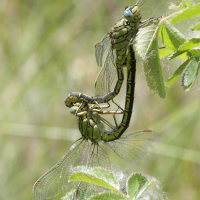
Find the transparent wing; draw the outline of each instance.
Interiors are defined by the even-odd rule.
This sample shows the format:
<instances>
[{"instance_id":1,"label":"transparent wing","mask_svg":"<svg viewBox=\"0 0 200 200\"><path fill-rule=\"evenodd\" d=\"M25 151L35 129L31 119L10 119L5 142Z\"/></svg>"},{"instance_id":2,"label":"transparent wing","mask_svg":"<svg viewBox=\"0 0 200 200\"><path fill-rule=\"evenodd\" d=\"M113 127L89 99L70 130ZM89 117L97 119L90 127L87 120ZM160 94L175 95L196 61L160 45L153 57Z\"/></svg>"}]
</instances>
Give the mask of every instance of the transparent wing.
<instances>
[{"instance_id":1,"label":"transparent wing","mask_svg":"<svg viewBox=\"0 0 200 200\"><path fill-rule=\"evenodd\" d=\"M113 151L126 161L131 162L143 159L148 156L149 153L148 150L151 146L152 148L152 143L160 139L160 136L157 134L149 130L145 130L137 132L131 133L130 133L122 135L118 140L116 140L104 143L106 144L110 147L111 147Z\"/></svg>"},{"instance_id":2,"label":"transparent wing","mask_svg":"<svg viewBox=\"0 0 200 200\"><path fill-rule=\"evenodd\" d=\"M87 163L87 167L103 167L109 170L110 170L110 160L107 154L99 145L100 144L92 144L89 151L88 159ZM84 182L81 182L78 188L78 192L77 199L79 200L88 199L85 197L93 195L96 193L105 191L105 188L103 188L99 186L92 185Z\"/></svg>"},{"instance_id":3,"label":"transparent wing","mask_svg":"<svg viewBox=\"0 0 200 200\"><path fill-rule=\"evenodd\" d=\"M95 44L95 53L96 61L98 65L98 66L102 67L103 61L103 56L106 50L106 49L110 48L111 44L109 34L107 33L108 34L104 35L103 39L99 42Z\"/></svg>"},{"instance_id":4,"label":"transparent wing","mask_svg":"<svg viewBox=\"0 0 200 200\"><path fill-rule=\"evenodd\" d=\"M41 177L39 179L34 185L33 188L33 194L36 200L48 199L55 196L59 194L63 188L67 189L68 188L74 184L68 182L69 177L71 173L71 167L75 166L80 165L84 162L84 157L88 149L88 144L87 140L80 139L76 141L64 155L58 163L48 171Z\"/></svg>"},{"instance_id":5,"label":"transparent wing","mask_svg":"<svg viewBox=\"0 0 200 200\"><path fill-rule=\"evenodd\" d=\"M95 82L95 96L100 97L104 96L111 92L111 87L114 79L117 73L115 62L116 54L115 50L113 50L110 48L106 57L106 59L102 68L100 72L97 77L96 81Z\"/></svg>"},{"instance_id":6,"label":"transparent wing","mask_svg":"<svg viewBox=\"0 0 200 200\"><path fill-rule=\"evenodd\" d=\"M110 169L110 160L107 154L99 145L100 144L94 144L89 153L88 167L103 167L107 169Z\"/></svg>"},{"instance_id":7,"label":"transparent wing","mask_svg":"<svg viewBox=\"0 0 200 200\"><path fill-rule=\"evenodd\" d=\"M138 0L138 2L136 4L138 7L142 15L142 17L143 19L148 18L149 18L149 16L152 12L154 8L155 8L159 1L160 0Z\"/></svg>"}]
</instances>

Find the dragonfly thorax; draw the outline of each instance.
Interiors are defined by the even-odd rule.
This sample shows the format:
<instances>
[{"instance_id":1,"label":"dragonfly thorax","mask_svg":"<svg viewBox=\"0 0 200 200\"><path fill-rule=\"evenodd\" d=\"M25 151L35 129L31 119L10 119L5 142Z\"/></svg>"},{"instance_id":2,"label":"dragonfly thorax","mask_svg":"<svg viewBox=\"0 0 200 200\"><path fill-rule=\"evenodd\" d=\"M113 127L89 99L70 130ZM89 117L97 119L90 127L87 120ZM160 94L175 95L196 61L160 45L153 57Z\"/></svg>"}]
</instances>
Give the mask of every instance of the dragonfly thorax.
<instances>
[{"instance_id":1,"label":"dragonfly thorax","mask_svg":"<svg viewBox=\"0 0 200 200\"><path fill-rule=\"evenodd\" d=\"M110 34L111 43L112 49L114 49L118 51L117 55L119 53L124 56L126 56L126 52L130 41L136 31L137 31L138 23L129 23L129 21L128 20L123 18L114 25L111 29L109 34Z\"/></svg>"},{"instance_id":2,"label":"dragonfly thorax","mask_svg":"<svg viewBox=\"0 0 200 200\"><path fill-rule=\"evenodd\" d=\"M81 117L79 117L78 123L79 129L83 137L90 140L93 143L98 143L102 138L102 133L104 133L106 129L105 125L101 121L98 117L98 115L94 115L92 112L88 112L87 114Z\"/></svg>"}]
</instances>

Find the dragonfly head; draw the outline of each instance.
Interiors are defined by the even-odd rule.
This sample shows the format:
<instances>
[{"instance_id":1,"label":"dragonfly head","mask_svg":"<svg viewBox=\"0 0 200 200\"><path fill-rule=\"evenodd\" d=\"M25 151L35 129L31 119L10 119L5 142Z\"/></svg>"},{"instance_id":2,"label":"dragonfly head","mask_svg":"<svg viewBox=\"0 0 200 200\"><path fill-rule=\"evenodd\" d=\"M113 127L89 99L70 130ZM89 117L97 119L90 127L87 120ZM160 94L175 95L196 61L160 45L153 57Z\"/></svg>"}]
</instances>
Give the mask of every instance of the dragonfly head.
<instances>
[{"instance_id":1,"label":"dragonfly head","mask_svg":"<svg viewBox=\"0 0 200 200\"><path fill-rule=\"evenodd\" d=\"M142 17L140 13L140 11L137 5L135 6L130 6L125 9L124 14L124 18L128 20L130 22L138 22L140 21Z\"/></svg>"}]
</instances>

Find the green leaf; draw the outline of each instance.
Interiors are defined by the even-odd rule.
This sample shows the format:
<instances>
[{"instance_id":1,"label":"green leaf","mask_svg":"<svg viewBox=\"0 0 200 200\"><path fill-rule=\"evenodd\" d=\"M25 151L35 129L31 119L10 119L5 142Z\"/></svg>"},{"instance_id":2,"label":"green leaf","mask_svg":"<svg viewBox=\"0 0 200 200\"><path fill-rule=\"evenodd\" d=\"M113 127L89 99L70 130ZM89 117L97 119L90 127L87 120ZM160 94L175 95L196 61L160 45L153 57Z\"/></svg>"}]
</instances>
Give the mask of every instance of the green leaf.
<instances>
[{"instance_id":1,"label":"green leaf","mask_svg":"<svg viewBox=\"0 0 200 200\"><path fill-rule=\"evenodd\" d=\"M168 80L165 85L168 87L170 87L179 77L182 73L183 71L186 67L190 61L189 59L185 61L174 73Z\"/></svg>"},{"instance_id":2,"label":"green leaf","mask_svg":"<svg viewBox=\"0 0 200 200\"><path fill-rule=\"evenodd\" d=\"M184 43L184 44L179 47L179 48L175 53L170 56L170 59L172 59L192 49L200 45L200 38L193 38L191 39L190 39Z\"/></svg>"},{"instance_id":3,"label":"green leaf","mask_svg":"<svg viewBox=\"0 0 200 200\"><path fill-rule=\"evenodd\" d=\"M200 56L200 49L193 49L188 51L188 56L192 59L198 56Z\"/></svg>"},{"instance_id":4,"label":"green leaf","mask_svg":"<svg viewBox=\"0 0 200 200\"><path fill-rule=\"evenodd\" d=\"M197 24L192 27L192 30L200 30L200 23Z\"/></svg>"},{"instance_id":5,"label":"green leaf","mask_svg":"<svg viewBox=\"0 0 200 200\"><path fill-rule=\"evenodd\" d=\"M183 44L186 40L185 36L178 30L174 27L170 25L167 21L164 21L161 26L159 30L159 35L161 40L165 46L174 51L176 51L179 47L179 46Z\"/></svg>"},{"instance_id":6,"label":"green leaf","mask_svg":"<svg viewBox=\"0 0 200 200\"><path fill-rule=\"evenodd\" d=\"M91 200L129 200L129 198L128 198L124 195L116 193L109 192L105 192L105 193L98 194L93 196L88 199Z\"/></svg>"},{"instance_id":7,"label":"green leaf","mask_svg":"<svg viewBox=\"0 0 200 200\"><path fill-rule=\"evenodd\" d=\"M159 28L161 24L159 20L152 22L150 25L140 28L137 34L136 39L136 48L138 52L138 54L143 58L141 59L146 59L147 55L148 57L149 50L151 47L152 43L156 38L157 40L157 33Z\"/></svg>"},{"instance_id":8,"label":"green leaf","mask_svg":"<svg viewBox=\"0 0 200 200\"><path fill-rule=\"evenodd\" d=\"M159 56L160 60L165 57L171 54L172 52L173 54L173 50L170 49L166 47L167 48L163 48L159 49Z\"/></svg>"},{"instance_id":9,"label":"green leaf","mask_svg":"<svg viewBox=\"0 0 200 200\"><path fill-rule=\"evenodd\" d=\"M185 20L189 18L194 17L198 15L200 15L200 11L199 13L200 8L200 4L196 4L194 5L193 5L185 9L181 12L173 17L172 18L170 22L172 24Z\"/></svg>"},{"instance_id":10,"label":"green leaf","mask_svg":"<svg viewBox=\"0 0 200 200\"><path fill-rule=\"evenodd\" d=\"M154 178L151 178L145 182L138 191L136 195L135 194L134 199L142 199L140 197L142 196L145 191L149 189L152 185L156 183L158 181ZM154 193L152 193L152 197L154 198Z\"/></svg>"},{"instance_id":11,"label":"green leaf","mask_svg":"<svg viewBox=\"0 0 200 200\"><path fill-rule=\"evenodd\" d=\"M189 91L193 85L195 81L198 74L198 73L200 66L200 57L198 56L196 57L191 61L186 70L183 77L182 81L182 85L184 89L184 90Z\"/></svg>"},{"instance_id":12,"label":"green leaf","mask_svg":"<svg viewBox=\"0 0 200 200\"><path fill-rule=\"evenodd\" d=\"M119 183L112 173L105 169L100 167L95 168L77 167L74 169L75 171L71 176L69 180L70 181L81 181L96 185L109 189L115 191L119 192L120 185L119 184Z\"/></svg>"},{"instance_id":13,"label":"green leaf","mask_svg":"<svg viewBox=\"0 0 200 200\"><path fill-rule=\"evenodd\" d=\"M148 86L149 86L152 91L157 94L162 98L166 97L165 96L165 89L161 65L159 57L158 44L158 32L160 25L161 24L159 20L157 20L150 25L139 29L136 40L136 48L139 54L142 58L143 60L144 70Z\"/></svg>"},{"instance_id":14,"label":"green leaf","mask_svg":"<svg viewBox=\"0 0 200 200\"><path fill-rule=\"evenodd\" d=\"M169 87L177 80L183 71L186 67L191 61L192 60L199 56L200 56L200 50L198 49L191 49L193 50L188 50L188 57L189 57L175 72L168 80L166 83L166 86Z\"/></svg>"},{"instance_id":15,"label":"green leaf","mask_svg":"<svg viewBox=\"0 0 200 200\"><path fill-rule=\"evenodd\" d=\"M128 180L128 185L127 188L128 186L127 190L129 191L127 191L130 198L133 199L133 197L137 194L147 181L147 179L143 176L140 174L134 173L136 174L131 175L131 176Z\"/></svg>"}]
</instances>

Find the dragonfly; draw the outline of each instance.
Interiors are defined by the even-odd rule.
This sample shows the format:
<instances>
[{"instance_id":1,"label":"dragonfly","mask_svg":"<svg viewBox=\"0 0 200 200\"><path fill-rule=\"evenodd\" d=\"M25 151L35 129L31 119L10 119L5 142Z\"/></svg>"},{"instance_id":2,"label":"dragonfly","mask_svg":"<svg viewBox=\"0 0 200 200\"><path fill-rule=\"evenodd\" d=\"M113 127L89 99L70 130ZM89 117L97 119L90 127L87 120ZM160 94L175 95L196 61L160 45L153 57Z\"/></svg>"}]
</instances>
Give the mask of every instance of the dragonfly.
<instances>
[{"instance_id":1,"label":"dragonfly","mask_svg":"<svg viewBox=\"0 0 200 200\"><path fill-rule=\"evenodd\" d=\"M91 167L100 166L110 170L110 161L108 156L102 146L103 144L108 146L124 160L130 162L145 158L149 153L148 149L151 147L153 142L158 140L159 136L155 133L149 130L145 130L132 133L122 134L130 122L132 111L134 97L135 75L136 62L134 58L134 52L131 45L130 48L127 61L127 82L125 108L123 114L122 120L119 126L114 126L100 115L103 114L112 114L114 115L120 113L120 111L101 111L105 108L100 109L97 105L90 105L87 103L74 103L70 110L70 112L78 117L78 126L81 133L81 138L74 142L67 152L63 156L58 163L37 180L33 187L33 192L35 199L40 200L47 199L59 195L63 189L67 190L79 187L79 183L73 182L68 182L70 176L74 167L84 165Z\"/></svg>"},{"instance_id":2,"label":"dragonfly","mask_svg":"<svg viewBox=\"0 0 200 200\"><path fill-rule=\"evenodd\" d=\"M133 41L137 33L139 28L158 18L150 18L146 20L141 21L143 14L149 14L153 8L157 5L158 0L139 0L135 6L126 7L122 17L110 30L103 38L102 40L95 45L95 55L97 63L101 68L101 70L95 82L95 96L89 96L83 93L71 92L65 100L65 105L70 108L74 103L79 102L85 102L91 104L105 103L108 102L116 96L120 91L124 78L123 67L126 62L128 52L127 51L128 47ZM114 90L112 90L112 84L116 75L117 75L117 81L115 85Z\"/></svg>"}]
</instances>

